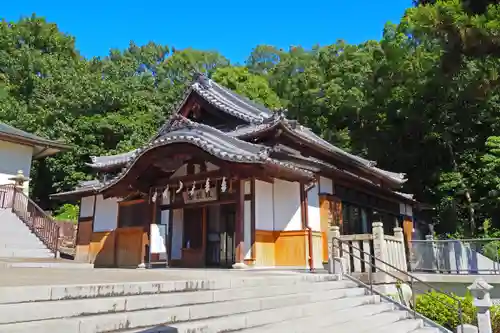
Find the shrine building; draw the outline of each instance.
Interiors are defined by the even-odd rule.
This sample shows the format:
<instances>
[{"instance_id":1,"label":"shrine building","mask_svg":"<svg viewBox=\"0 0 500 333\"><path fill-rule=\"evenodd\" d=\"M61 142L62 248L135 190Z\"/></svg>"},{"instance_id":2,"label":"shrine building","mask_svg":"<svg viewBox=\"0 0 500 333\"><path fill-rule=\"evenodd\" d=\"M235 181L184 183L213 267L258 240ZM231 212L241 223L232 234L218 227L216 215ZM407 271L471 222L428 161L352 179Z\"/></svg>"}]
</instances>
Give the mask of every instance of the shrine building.
<instances>
[{"instance_id":1,"label":"shrine building","mask_svg":"<svg viewBox=\"0 0 500 333\"><path fill-rule=\"evenodd\" d=\"M233 92L199 74L167 121L150 141L135 150L118 155L93 157L89 166L96 170L97 179L83 182L73 191L52 195L63 200L80 200L76 260L93 263L97 267L246 267L310 269L323 268L328 259L328 226L339 225L342 234L370 234L372 222L381 220L388 235L396 225L403 227L405 238L410 241L413 228L412 212L416 203L410 195L398 192L405 181L404 175L376 168L376 163L348 153L324 140L307 127L287 118L285 112L273 111Z\"/></svg>"}]
</instances>

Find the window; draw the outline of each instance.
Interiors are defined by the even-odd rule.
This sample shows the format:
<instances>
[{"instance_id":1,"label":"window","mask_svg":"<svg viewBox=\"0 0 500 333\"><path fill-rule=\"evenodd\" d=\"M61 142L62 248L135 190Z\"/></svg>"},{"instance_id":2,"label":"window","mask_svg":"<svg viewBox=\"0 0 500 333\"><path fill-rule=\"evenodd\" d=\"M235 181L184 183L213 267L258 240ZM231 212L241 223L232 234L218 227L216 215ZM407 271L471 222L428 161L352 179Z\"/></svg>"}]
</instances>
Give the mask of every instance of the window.
<instances>
[{"instance_id":1,"label":"window","mask_svg":"<svg viewBox=\"0 0 500 333\"><path fill-rule=\"evenodd\" d=\"M397 222L397 216L390 213L384 212L380 212L379 215L379 221L383 222L384 233L389 235L393 235L393 230L396 226Z\"/></svg>"},{"instance_id":2,"label":"window","mask_svg":"<svg viewBox=\"0 0 500 333\"><path fill-rule=\"evenodd\" d=\"M343 230L343 234L357 234L361 233L361 211L360 207L353 205L349 203L343 203Z\"/></svg>"},{"instance_id":3,"label":"window","mask_svg":"<svg viewBox=\"0 0 500 333\"><path fill-rule=\"evenodd\" d=\"M134 227L138 227L143 226L149 223L149 216L150 216L148 208L150 206L144 201L132 204L123 204L119 206L119 215L118 226L119 228Z\"/></svg>"}]
</instances>

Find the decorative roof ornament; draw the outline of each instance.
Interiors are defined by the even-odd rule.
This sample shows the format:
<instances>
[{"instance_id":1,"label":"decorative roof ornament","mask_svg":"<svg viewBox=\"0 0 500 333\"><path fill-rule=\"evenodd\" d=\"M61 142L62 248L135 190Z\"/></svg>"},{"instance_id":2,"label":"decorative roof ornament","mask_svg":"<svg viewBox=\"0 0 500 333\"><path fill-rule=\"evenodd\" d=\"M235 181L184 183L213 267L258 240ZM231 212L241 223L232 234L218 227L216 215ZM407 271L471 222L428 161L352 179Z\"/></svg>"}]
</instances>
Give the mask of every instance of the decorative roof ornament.
<instances>
[{"instance_id":1,"label":"decorative roof ornament","mask_svg":"<svg viewBox=\"0 0 500 333\"><path fill-rule=\"evenodd\" d=\"M191 188L189 193L192 198L194 195L194 193L196 189L196 184L194 181L193 184Z\"/></svg>"},{"instance_id":2,"label":"decorative roof ornament","mask_svg":"<svg viewBox=\"0 0 500 333\"><path fill-rule=\"evenodd\" d=\"M179 188L174 192L176 193L180 193L182 190L184 186L182 181L179 180Z\"/></svg>"},{"instance_id":3,"label":"decorative roof ornament","mask_svg":"<svg viewBox=\"0 0 500 333\"><path fill-rule=\"evenodd\" d=\"M201 73L195 73L195 77L197 82L205 89L208 89L212 87L212 80L208 78L205 74Z\"/></svg>"},{"instance_id":4,"label":"decorative roof ornament","mask_svg":"<svg viewBox=\"0 0 500 333\"><path fill-rule=\"evenodd\" d=\"M168 202L169 196L169 187L167 184L167 186L164 190L162 194L163 199Z\"/></svg>"},{"instance_id":5,"label":"decorative roof ornament","mask_svg":"<svg viewBox=\"0 0 500 333\"><path fill-rule=\"evenodd\" d=\"M157 191L155 190L153 195L151 199L153 203L155 203L157 198Z\"/></svg>"},{"instance_id":6,"label":"decorative roof ornament","mask_svg":"<svg viewBox=\"0 0 500 333\"><path fill-rule=\"evenodd\" d=\"M285 108L280 107L278 108L273 109L273 113L272 118L277 119L286 119L286 113L289 111Z\"/></svg>"},{"instance_id":7,"label":"decorative roof ornament","mask_svg":"<svg viewBox=\"0 0 500 333\"><path fill-rule=\"evenodd\" d=\"M227 190L227 186L226 177L224 177L222 178L221 187L221 192L225 193Z\"/></svg>"},{"instance_id":8,"label":"decorative roof ornament","mask_svg":"<svg viewBox=\"0 0 500 333\"><path fill-rule=\"evenodd\" d=\"M205 184L205 192L208 193L210 192L210 180L211 179L207 178Z\"/></svg>"}]
</instances>

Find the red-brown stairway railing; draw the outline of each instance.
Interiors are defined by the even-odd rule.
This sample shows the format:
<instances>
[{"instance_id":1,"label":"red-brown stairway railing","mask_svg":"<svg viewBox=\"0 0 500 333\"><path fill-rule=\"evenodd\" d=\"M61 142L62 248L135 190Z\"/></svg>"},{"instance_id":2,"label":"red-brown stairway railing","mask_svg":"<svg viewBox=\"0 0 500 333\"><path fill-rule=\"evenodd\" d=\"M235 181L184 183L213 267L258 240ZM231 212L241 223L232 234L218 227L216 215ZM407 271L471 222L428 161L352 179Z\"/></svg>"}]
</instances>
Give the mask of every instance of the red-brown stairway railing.
<instances>
[{"instance_id":1,"label":"red-brown stairway railing","mask_svg":"<svg viewBox=\"0 0 500 333\"><path fill-rule=\"evenodd\" d=\"M0 185L0 208L11 208L12 212L18 216L20 220L24 222L28 227L45 245L45 246L57 256L59 235L59 227L52 217L47 214L20 189L11 184Z\"/></svg>"}]
</instances>

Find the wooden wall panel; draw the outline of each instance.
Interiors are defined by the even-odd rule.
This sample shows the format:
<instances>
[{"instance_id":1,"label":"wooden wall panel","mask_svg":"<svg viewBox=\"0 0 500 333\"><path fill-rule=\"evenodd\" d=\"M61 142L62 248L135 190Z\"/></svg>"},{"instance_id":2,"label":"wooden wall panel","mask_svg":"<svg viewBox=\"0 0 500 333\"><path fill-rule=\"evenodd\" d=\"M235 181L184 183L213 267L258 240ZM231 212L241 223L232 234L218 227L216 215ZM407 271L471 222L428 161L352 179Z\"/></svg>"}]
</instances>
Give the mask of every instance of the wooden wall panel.
<instances>
[{"instance_id":1,"label":"wooden wall panel","mask_svg":"<svg viewBox=\"0 0 500 333\"><path fill-rule=\"evenodd\" d=\"M275 236L273 231L261 230L255 230L255 241L254 245L255 265L263 267L270 267L275 266Z\"/></svg>"},{"instance_id":2,"label":"wooden wall panel","mask_svg":"<svg viewBox=\"0 0 500 333\"><path fill-rule=\"evenodd\" d=\"M297 231L275 231L275 266L305 267L307 263L306 257L307 241L307 231L303 230Z\"/></svg>"},{"instance_id":3,"label":"wooden wall panel","mask_svg":"<svg viewBox=\"0 0 500 333\"><path fill-rule=\"evenodd\" d=\"M118 228L116 231L116 265L119 267L136 267L140 264L142 260L144 231L142 227L133 227L129 228Z\"/></svg>"},{"instance_id":4,"label":"wooden wall panel","mask_svg":"<svg viewBox=\"0 0 500 333\"><path fill-rule=\"evenodd\" d=\"M322 242L322 262L328 262L328 227L330 203L326 195L320 195L320 222Z\"/></svg>"},{"instance_id":5,"label":"wooden wall panel","mask_svg":"<svg viewBox=\"0 0 500 333\"><path fill-rule=\"evenodd\" d=\"M313 230L312 234L313 250L313 263L314 267L312 268L322 268L323 266L323 240L324 240L323 236L321 232L314 232ZM308 249L308 247L306 247L307 251L307 256L309 256Z\"/></svg>"},{"instance_id":6,"label":"wooden wall panel","mask_svg":"<svg viewBox=\"0 0 500 333\"><path fill-rule=\"evenodd\" d=\"M403 232L404 234L406 242L407 240L407 245L410 245L411 243L413 231L413 221L407 217L405 217L403 223Z\"/></svg>"},{"instance_id":7,"label":"wooden wall panel","mask_svg":"<svg viewBox=\"0 0 500 333\"><path fill-rule=\"evenodd\" d=\"M95 267L109 267L114 265L115 251L115 231L108 231L106 232L95 232L92 234L89 253L89 261L94 263Z\"/></svg>"},{"instance_id":8,"label":"wooden wall panel","mask_svg":"<svg viewBox=\"0 0 500 333\"><path fill-rule=\"evenodd\" d=\"M92 220L88 220L84 221L80 221L78 224L78 230L76 242L76 251L75 260L82 262L89 262L89 250L92 232Z\"/></svg>"}]
</instances>

